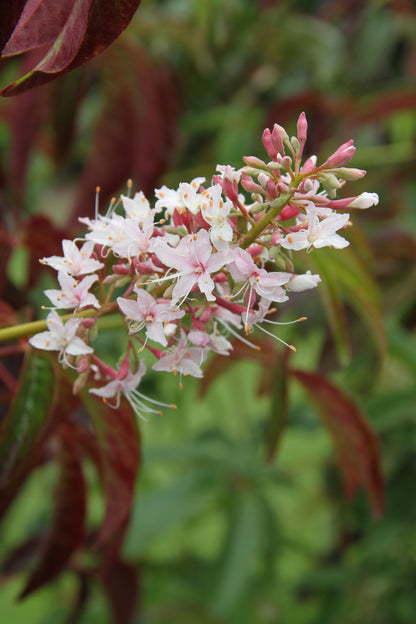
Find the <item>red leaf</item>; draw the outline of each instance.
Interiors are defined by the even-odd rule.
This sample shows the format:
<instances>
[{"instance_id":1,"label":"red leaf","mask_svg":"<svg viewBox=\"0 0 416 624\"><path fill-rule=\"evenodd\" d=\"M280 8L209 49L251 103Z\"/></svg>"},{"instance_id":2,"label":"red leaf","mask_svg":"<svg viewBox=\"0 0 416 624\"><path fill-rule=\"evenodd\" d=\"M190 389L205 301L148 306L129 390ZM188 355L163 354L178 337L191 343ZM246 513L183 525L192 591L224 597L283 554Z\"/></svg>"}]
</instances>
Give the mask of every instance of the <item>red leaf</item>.
<instances>
[{"instance_id":1,"label":"red leaf","mask_svg":"<svg viewBox=\"0 0 416 624\"><path fill-rule=\"evenodd\" d=\"M298 370L289 371L303 386L311 400L317 408L319 414L323 422L333 439L344 484L344 489L348 500L353 497L359 486L363 487L370 499L374 515L380 518L384 505L384 493L380 451L377 438L366 418L356 403L342 391L319 374L311 373Z\"/></svg>"},{"instance_id":2,"label":"red leaf","mask_svg":"<svg viewBox=\"0 0 416 624\"><path fill-rule=\"evenodd\" d=\"M0 54L9 39L19 19L21 13L25 4L26 0L2 0L2 5L0 11Z\"/></svg>"},{"instance_id":3,"label":"red leaf","mask_svg":"<svg viewBox=\"0 0 416 624\"><path fill-rule=\"evenodd\" d=\"M116 561L102 578L103 585L112 610L114 624L131 624L137 611L137 607L138 587L136 566L131 565L120 561Z\"/></svg>"},{"instance_id":4,"label":"red leaf","mask_svg":"<svg viewBox=\"0 0 416 624\"><path fill-rule=\"evenodd\" d=\"M106 206L112 197L116 195L129 177L133 179L138 188L147 195L153 192L159 178L165 171L170 161L176 141L176 134L178 110L178 94L171 75L166 68L150 59L141 46L124 43L116 45L104 55L99 66L106 96L104 109L96 127L88 160L79 188L73 218L81 216L92 216L94 204L94 195L97 184L101 186L100 204ZM113 76L117 76L116 83Z\"/></svg>"},{"instance_id":5,"label":"red leaf","mask_svg":"<svg viewBox=\"0 0 416 624\"><path fill-rule=\"evenodd\" d=\"M43 585L56 577L65 567L73 554L82 543L84 536L86 509L86 486L76 443L69 428L62 427L60 434L60 446L58 457L60 468L60 474L56 492L55 511L52 528L47 538L37 566L31 575L24 589L20 595L20 599L25 597Z\"/></svg>"},{"instance_id":6,"label":"red leaf","mask_svg":"<svg viewBox=\"0 0 416 624\"><path fill-rule=\"evenodd\" d=\"M99 533L97 541L98 547L112 547L115 541L117 550L128 520L134 495L135 482L140 458L139 436L136 418L129 405L123 401L117 409L112 409L102 402L84 393L84 400L92 421L97 437L97 443L100 454L100 469L106 500L106 508L104 520Z\"/></svg>"},{"instance_id":7,"label":"red leaf","mask_svg":"<svg viewBox=\"0 0 416 624\"><path fill-rule=\"evenodd\" d=\"M69 16L74 3L74 0L36 0L25 0L26 3L11 37L3 51L2 56L13 56L31 50L40 46L53 44L57 37L64 27Z\"/></svg>"},{"instance_id":8,"label":"red leaf","mask_svg":"<svg viewBox=\"0 0 416 624\"><path fill-rule=\"evenodd\" d=\"M50 0L30 0L28 10L23 12L21 19L7 46L7 54L12 55L39 46L44 36L45 40L51 46L42 60L28 73L2 90L0 94L6 96L15 95L50 81L84 64L101 52L114 41L128 25L139 5L140 0L77 0L66 0L64 4Z\"/></svg>"}]
</instances>

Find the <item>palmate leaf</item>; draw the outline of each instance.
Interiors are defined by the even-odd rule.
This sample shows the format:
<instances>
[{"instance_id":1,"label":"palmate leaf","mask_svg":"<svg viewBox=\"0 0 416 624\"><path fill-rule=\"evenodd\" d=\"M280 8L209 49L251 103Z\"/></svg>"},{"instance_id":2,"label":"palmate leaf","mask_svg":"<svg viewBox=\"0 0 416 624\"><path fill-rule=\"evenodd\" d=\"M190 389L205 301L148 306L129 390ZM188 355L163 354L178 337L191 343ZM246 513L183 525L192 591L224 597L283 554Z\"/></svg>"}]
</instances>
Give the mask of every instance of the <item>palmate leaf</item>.
<instances>
[{"instance_id":1,"label":"palmate leaf","mask_svg":"<svg viewBox=\"0 0 416 624\"><path fill-rule=\"evenodd\" d=\"M371 502L373 512L376 517L380 517L382 513L384 504L384 493L380 450L377 438L361 409L350 397L319 374L292 369L289 373L301 383L312 402L317 407L317 412L332 438L335 446L347 498L351 500L359 486L363 487Z\"/></svg>"},{"instance_id":2,"label":"palmate leaf","mask_svg":"<svg viewBox=\"0 0 416 624\"><path fill-rule=\"evenodd\" d=\"M21 599L56 577L67 565L68 561L82 543L84 538L86 507L86 486L76 441L70 428L62 427L59 433L59 442L60 446L57 456L59 467L59 478L57 483L54 515L52 527L45 540L38 564L37 564L20 596Z\"/></svg>"},{"instance_id":3,"label":"palmate leaf","mask_svg":"<svg viewBox=\"0 0 416 624\"><path fill-rule=\"evenodd\" d=\"M139 5L141 0L66 0L60 3L53 0L28 0L18 23L3 52L3 56L10 56L42 46L46 49L43 57L32 70L19 79L5 87L0 93L4 96L10 96L25 92L29 89L49 82L86 63L110 45L128 25ZM0 9L0 23L3 18L3 9ZM8 9L4 9L6 16Z\"/></svg>"}]
</instances>

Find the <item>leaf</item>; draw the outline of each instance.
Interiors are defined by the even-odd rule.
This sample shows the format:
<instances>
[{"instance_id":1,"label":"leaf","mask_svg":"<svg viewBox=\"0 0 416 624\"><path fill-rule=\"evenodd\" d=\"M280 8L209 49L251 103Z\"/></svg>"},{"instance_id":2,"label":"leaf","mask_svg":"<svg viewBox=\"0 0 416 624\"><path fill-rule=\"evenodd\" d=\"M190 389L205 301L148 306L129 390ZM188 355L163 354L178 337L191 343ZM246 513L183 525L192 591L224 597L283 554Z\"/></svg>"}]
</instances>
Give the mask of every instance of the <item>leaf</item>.
<instances>
[{"instance_id":1,"label":"leaf","mask_svg":"<svg viewBox=\"0 0 416 624\"><path fill-rule=\"evenodd\" d=\"M271 462L275 456L280 443L284 428L286 424L288 409L287 374L287 366L288 358L291 352L288 348L280 355L276 355L276 361L272 371L272 398L270 412L266 422L265 431L266 461Z\"/></svg>"},{"instance_id":2,"label":"leaf","mask_svg":"<svg viewBox=\"0 0 416 624\"><path fill-rule=\"evenodd\" d=\"M34 87L39 86L57 78L89 61L113 42L128 25L139 5L141 0L76 0L61 2L50 0L30 0L7 46L6 52L8 56L38 47L43 39L50 46L45 55L36 66L22 77L4 88L0 93L4 96L16 95Z\"/></svg>"},{"instance_id":3,"label":"leaf","mask_svg":"<svg viewBox=\"0 0 416 624\"><path fill-rule=\"evenodd\" d=\"M59 476L56 488L55 509L52 527L47 537L37 566L31 575L19 598L24 598L43 585L55 578L65 567L73 554L83 542L86 513L86 486L76 442L73 437L70 427L63 426L60 431L58 459L59 463Z\"/></svg>"},{"instance_id":4,"label":"leaf","mask_svg":"<svg viewBox=\"0 0 416 624\"><path fill-rule=\"evenodd\" d=\"M103 402L92 397L85 392L83 396L85 405L90 415L96 434L99 453L99 469L104 489L106 504L105 516L97 540L98 547L113 547L117 550L129 517L134 496L135 484L140 458L140 439L135 415L126 401L122 401L117 409L112 409Z\"/></svg>"},{"instance_id":5,"label":"leaf","mask_svg":"<svg viewBox=\"0 0 416 624\"><path fill-rule=\"evenodd\" d=\"M108 572L102 576L102 581L105 592L110 603L114 624L131 624L137 611L138 583L136 566L118 560L113 564Z\"/></svg>"},{"instance_id":6,"label":"leaf","mask_svg":"<svg viewBox=\"0 0 416 624\"><path fill-rule=\"evenodd\" d=\"M93 216L94 198L97 183L101 187L100 204L106 206L113 196L117 194L129 177L133 179L137 187L147 195L153 192L158 180L168 167L176 144L178 109L178 91L167 68L151 59L140 45L124 41L111 48L100 60L99 67L105 98L104 106L96 126L87 163L84 170L74 208L73 220L80 216Z\"/></svg>"},{"instance_id":7,"label":"leaf","mask_svg":"<svg viewBox=\"0 0 416 624\"><path fill-rule=\"evenodd\" d=\"M0 55L10 37L19 19L21 13L25 4L26 0L3 0L0 10Z\"/></svg>"},{"instance_id":8,"label":"leaf","mask_svg":"<svg viewBox=\"0 0 416 624\"><path fill-rule=\"evenodd\" d=\"M54 373L51 361L48 357L31 350L28 354L21 377L18 391L13 400L0 432L0 487L6 484L11 478L14 471L20 471L27 462L30 451L40 437L53 403L54 393Z\"/></svg>"},{"instance_id":9,"label":"leaf","mask_svg":"<svg viewBox=\"0 0 416 624\"><path fill-rule=\"evenodd\" d=\"M331 383L321 375L292 369L290 373L300 382L306 391L333 440L337 453L339 466L343 480L345 494L349 500L353 497L359 486L363 487L370 500L374 516L381 517L384 505L384 493L380 450L377 438L365 416L353 399Z\"/></svg>"},{"instance_id":10,"label":"leaf","mask_svg":"<svg viewBox=\"0 0 416 624\"><path fill-rule=\"evenodd\" d=\"M229 615L240 598L246 590L249 584L259 557L261 542L260 538L262 527L262 521L258 502L252 492L248 491L242 495L234 521L230 527L223 568L219 578L218 589L213 598L213 609L215 613Z\"/></svg>"},{"instance_id":11,"label":"leaf","mask_svg":"<svg viewBox=\"0 0 416 624\"><path fill-rule=\"evenodd\" d=\"M130 557L140 557L150 541L184 522L199 512L201 505L206 499L206 491L203 486L205 482L205 471L195 471L185 475L164 487L142 494L136 504L124 548L125 553Z\"/></svg>"}]
</instances>

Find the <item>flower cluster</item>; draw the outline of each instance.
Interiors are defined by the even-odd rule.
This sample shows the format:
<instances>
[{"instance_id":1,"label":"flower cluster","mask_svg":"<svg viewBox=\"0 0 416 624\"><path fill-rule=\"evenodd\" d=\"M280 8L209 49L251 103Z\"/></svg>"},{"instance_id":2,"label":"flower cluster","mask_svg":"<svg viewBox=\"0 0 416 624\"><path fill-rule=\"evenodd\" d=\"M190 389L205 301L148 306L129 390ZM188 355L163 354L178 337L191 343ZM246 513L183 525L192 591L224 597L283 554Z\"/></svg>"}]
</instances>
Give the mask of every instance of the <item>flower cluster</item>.
<instances>
[{"instance_id":1,"label":"flower cluster","mask_svg":"<svg viewBox=\"0 0 416 624\"><path fill-rule=\"evenodd\" d=\"M94 219L80 219L89 228L82 242L63 240L63 257L44 258L40 261L56 270L60 288L44 291L52 305L47 321L48 330L32 337L29 342L37 348L58 351L60 363L78 370L75 392L92 379L95 386L88 391L117 406L123 394L141 418L162 404L144 397L137 389L147 369L140 354L147 348L154 356L153 370L203 377L202 365L211 351L227 356L232 349L230 337L237 337L256 348L246 337L255 327L269 333L262 325L275 322L268 317L276 310L275 305L287 301L290 293L314 288L320 281L319 275L295 274L292 252L329 246L340 249L350 244L341 234L350 224L350 214L342 211L369 207L379 202L376 193L361 193L358 197L335 198L345 182L362 178L366 171L345 167L356 151L352 141L343 144L319 167L315 156L302 160L307 131L306 117L302 112L297 123L297 136L290 137L278 123L263 132L263 143L268 156L267 162L255 157L244 157L245 166L237 171L229 166L218 166L210 185L202 177L180 185L176 190L163 186L155 191L156 200L153 207L141 191L132 196L130 182L129 193L112 202L105 216L98 214L98 200ZM120 314L128 335L128 348L118 368L114 369L98 358L90 344L97 331L91 332L98 318L116 311ZM57 309L74 311L64 324Z\"/></svg>"}]
</instances>

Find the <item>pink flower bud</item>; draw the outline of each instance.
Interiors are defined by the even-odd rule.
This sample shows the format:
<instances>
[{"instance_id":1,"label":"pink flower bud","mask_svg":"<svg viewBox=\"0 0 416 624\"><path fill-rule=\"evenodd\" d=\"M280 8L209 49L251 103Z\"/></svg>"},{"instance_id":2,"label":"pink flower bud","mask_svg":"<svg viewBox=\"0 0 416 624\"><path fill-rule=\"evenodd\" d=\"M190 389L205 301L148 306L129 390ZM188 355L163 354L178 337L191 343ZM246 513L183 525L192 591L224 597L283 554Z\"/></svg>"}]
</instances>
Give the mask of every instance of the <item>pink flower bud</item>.
<instances>
[{"instance_id":1,"label":"pink flower bud","mask_svg":"<svg viewBox=\"0 0 416 624\"><path fill-rule=\"evenodd\" d=\"M301 169L302 174L303 173L308 173L315 169L316 168L317 160L317 156L313 155L307 159L303 165Z\"/></svg>"},{"instance_id":2,"label":"pink flower bud","mask_svg":"<svg viewBox=\"0 0 416 624\"><path fill-rule=\"evenodd\" d=\"M263 133L262 140L264 146L266 150L268 155L272 160L276 158L277 154L277 152L273 143L273 142L270 130L266 128Z\"/></svg>"},{"instance_id":3,"label":"pink flower bud","mask_svg":"<svg viewBox=\"0 0 416 624\"><path fill-rule=\"evenodd\" d=\"M306 141L307 135L307 130L308 126L305 113L303 112L302 112L299 117L297 123L297 134L300 142L303 143Z\"/></svg>"},{"instance_id":4,"label":"pink flower bud","mask_svg":"<svg viewBox=\"0 0 416 624\"><path fill-rule=\"evenodd\" d=\"M281 220L286 220L294 217L298 215L300 212L299 208L295 206L291 205L288 205L283 208L279 214Z\"/></svg>"},{"instance_id":5,"label":"pink flower bud","mask_svg":"<svg viewBox=\"0 0 416 624\"><path fill-rule=\"evenodd\" d=\"M277 198L278 194L276 187L276 183L271 180L270 177L266 185L266 191L269 198L273 199Z\"/></svg>"},{"instance_id":6,"label":"pink flower bud","mask_svg":"<svg viewBox=\"0 0 416 624\"><path fill-rule=\"evenodd\" d=\"M285 150L281 134L279 130L280 126L277 125L279 124L275 124L271 135L273 144L277 152L283 155L284 155L285 151ZM287 138L287 133L286 136Z\"/></svg>"},{"instance_id":7,"label":"pink flower bud","mask_svg":"<svg viewBox=\"0 0 416 624\"><path fill-rule=\"evenodd\" d=\"M274 247L275 246L279 245L281 237L281 234L279 229L278 229L274 231L271 237L271 243Z\"/></svg>"},{"instance_id":8,"label":"pink flower bud","mask_svg":"<svg viewBox=\"0 0 416 624\"><path fill-rule=\"evenodd\" d=\"M96 319L94 318L83 318L81 322L84 328L85 327L87 329L91 329L95 324L96 323Z\"/></svg>"},{"instance_id":9,"label":"pink flower bud","mask_svg":"<svg viewBox=\"0 0 416 624\"><path fill-rule=\"evenodd\" d=\"M84 355L80 357L80 358L77 365L77 371L79 374L83 373L88 370L89 366L89 358L85 355Z\"/></svg>"},{"instance_id":10,"label":"pink flower bud","mask_svg":"<svg viewBox=\"0 0 416 624\"><path fill-rule=\"evenodd\" d=\"M324 163L326 168L340 167L348 163L351 159L355 153L356 149L353 145L353 140L349 140L349 141L343 144L327 159L326 163Z\"/></svg>"},{"instance_id":11,"label":"pink flower bud","mask_svg":"<svg viewBox=\"0 0 416 624\"><path fill-rule=\"evenodd\" d=\"M252 179L252 178L244 174L242 174L241 184L246 191L250 193L257 193L262 192L262 190L261 186L255 183Z\"/></svg>"}]
</instances>

